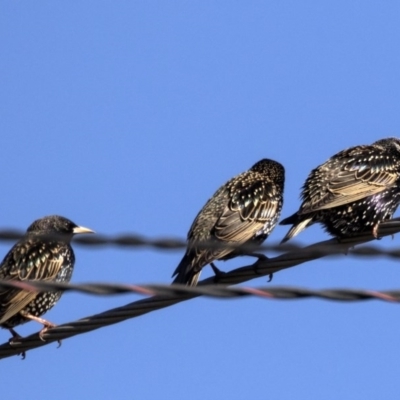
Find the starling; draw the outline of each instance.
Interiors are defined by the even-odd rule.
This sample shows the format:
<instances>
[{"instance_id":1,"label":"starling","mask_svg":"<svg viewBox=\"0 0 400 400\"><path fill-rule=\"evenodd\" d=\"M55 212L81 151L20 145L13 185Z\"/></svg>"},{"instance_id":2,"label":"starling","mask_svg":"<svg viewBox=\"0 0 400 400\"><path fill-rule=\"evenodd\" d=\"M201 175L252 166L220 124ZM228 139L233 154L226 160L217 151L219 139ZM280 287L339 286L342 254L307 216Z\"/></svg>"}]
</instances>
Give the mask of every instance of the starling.
<instances>
[{"instance_id":1,"label":"starling","mask_svg":"<svg viewBox=\"0 0 400 400\"><path fill-rule=\"evenodd\" d=\"M208 201L194 220L188 234L188 244L186 253L172 276L178 275L173 282L196 286L203 267L210 263L215 268L212 262L216 260L225 260L236 256L246 254L232 248L215 247L211 248L195 246L200 242L208 242L212 244L226 244L234 246L245 244L261 244L269 235L278 221L283 203L284 175L284 168L280 163L267 159L263 159L255 164L247 171L233 178L221 187L217 191Z\"/></svg>"},{"instance_id":2,"label":"starling","mask_svg":"<svg viewBox=\"0 0 400 400\"><path fill-rule=\"evenodd\" d=\"M74 268L75 257L70 242L74 234L83 233L94 233L90 229L78 226L66 218L59 216L48 216L31 223L25 235L6 255L0 266L0 279L12 281L23 281L27 280L49 282L69 282ZM19 337L13 328L28 321L33 320L45 325L40 333L41 338L45 330L56 325L41 318L42 315L55 305L62 295L62 291L44 292L33 292L16 289L0 289L0 326L9 329L14 338Z\"/></svg>"},{"instance_id":3,"label":"starling","mask_svg":"<svg viewBox=\"0 0 400 400\"><path fill-rule=\"evenodd\" d=\"M377 238L378 227L380 222L390 219L398 207L400 200L400 139L394 138L387 138L376 141L371 145L357 146L341 151L312 171L303 185L301 194L302 204L297 212L280 222L281 225L293 224L293 225L282 241L286 242L307 227L316 222L321 223L329 234L339 239L352 236L362 232L370 232Z\"/></svg>"}]
</instances>

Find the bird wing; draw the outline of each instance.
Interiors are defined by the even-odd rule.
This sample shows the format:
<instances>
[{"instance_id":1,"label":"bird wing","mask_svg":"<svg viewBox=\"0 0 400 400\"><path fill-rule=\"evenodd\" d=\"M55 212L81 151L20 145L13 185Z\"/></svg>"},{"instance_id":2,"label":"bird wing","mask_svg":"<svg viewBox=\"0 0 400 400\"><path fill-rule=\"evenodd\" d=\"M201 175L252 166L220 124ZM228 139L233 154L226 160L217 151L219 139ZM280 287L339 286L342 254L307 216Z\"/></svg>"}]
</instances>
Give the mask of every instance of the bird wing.
<instances>
[{"instance_id":1,"label":"bird wing","mask_svg":"<svg viewBox=\"0 0 400 400\"><path fill-rule=\"evenodd\" d=\"M304 201L298 214L306 214L311 212L335 207L351 203L381 192L394 185L398 178L398 166L396 161L393 157L379 154L374 154L369 146L359 146L362 148L347 150L339 153L327 162L319 167L312 171L304 186Z\"/></svg>"},{"instance_id":2,"label":"bird wing","mask_svg":"<svg viewBox=\"0 0 400 400\"><path fill-rule=\"evenodd\" d=\"M22 310L37 296L37 292L30 292L13 290L6 298L5 301L0 304L0 309L3 316L0 320L0 325Z\"/></svg>"},{"instance_id":3,"label":"bird wing","mask_svg":"<svg viewBox=\"0 0 400 400\"><path fill-rule=\"evenodd\" d=\"M250 180L242 179L235 183L230 189L231 195L230 200L215 225L215 237L226 242L244 243L251 239L267 222L276 219L280 204L280 196L276 186L264 180ZM232 250L227 250L228 253Z\"/></svg>"},{"instance_id":4,"label":"bird wing","mask_svg":"<svg viewBox=\"0 0 400 400\"><path fill-rule=\"evenodd\" d=\"M54 280L61 268L64 262L64 256L60 254L55 254L46 249L46 244L41 243L36 246L29 247L29 250L23 254L20 250L21 246L17 245L8 254L0 267L0 277L3 275L2 279L10 281L24 281L31 280L50 281ZM22 310L37 296L37 292L26 291L19 289L6 289L0 292L0 316L1 314L0 325ZM8 269L7 275L1 272Z\"/></svg>"}]
</instances>

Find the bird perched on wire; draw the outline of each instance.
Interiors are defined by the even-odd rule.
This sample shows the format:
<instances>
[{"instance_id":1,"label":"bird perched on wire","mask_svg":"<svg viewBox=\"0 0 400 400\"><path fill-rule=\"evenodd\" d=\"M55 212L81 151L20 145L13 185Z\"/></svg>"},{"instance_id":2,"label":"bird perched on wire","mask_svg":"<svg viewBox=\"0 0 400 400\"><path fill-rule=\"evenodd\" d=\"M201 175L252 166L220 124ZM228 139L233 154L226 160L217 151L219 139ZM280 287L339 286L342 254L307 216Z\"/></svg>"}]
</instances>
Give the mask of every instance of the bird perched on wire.
<instances>
[{"instance_id":1,"label":"bird perched on wire","mask_svg":"<svg viewBox=\"0 0 400 400\"><path fill-rule=\"evenodd\" d=\"M8 281L20 281L69 282L74 268L75 256L70 244L73 235L84 233L94 233L90 229L77 225L64 217L53 215L37 220L30 225L25 235L8 253L0 265L0 279ZM0 326L9 329L15 339L20 337L13 328L28 321L33 320L45 325L40 333L41 337L48 328L56 326L54 324L41 318L42 315L55 305L62 295L62 291L42 292L25 291L20 289L0 289Z\"/></svg>"},{"instance_id":2,"label":"bird perched on wire","mask_svg":"<svg viewBox=\"0 0 400 400\"><path fill-rule=\"evenodd\" d=\"M216 260L225 260L244 253L236 250L228 245L234 246L251 243L260 244L268 237L278 221L283 203L284 177L284 167L278 162L267 159L263 159L255 164L247 171L235 177L220 187L204 206L195 219L188 233L188 246L185 254L172 276L177 276L173 282L196 286L202 268L210 263L215 268L212 262ZM199 246L200 242L215 244L211 247ZM227 244L227 247L217 247L218 244Z\"/></svg>"},{"instance_id":3,"label":"bird perched on wire","mask_svg":"<svg viewBox=\"0 0 400 400\"><path fill-rule=\"evenodd\" d=\"M307 227L316 222L321 223L327 232L338 239L369 231L377 238L379 223L392 217L400 202L400 138L386 138L377 141L370 145L360 145L342 151L336 154L324 163L311 171L303 186L301 195L302 203L298 211L280 222L281 225L293 224L281 242L286 242Z\"/></svg>"}]
</instances>

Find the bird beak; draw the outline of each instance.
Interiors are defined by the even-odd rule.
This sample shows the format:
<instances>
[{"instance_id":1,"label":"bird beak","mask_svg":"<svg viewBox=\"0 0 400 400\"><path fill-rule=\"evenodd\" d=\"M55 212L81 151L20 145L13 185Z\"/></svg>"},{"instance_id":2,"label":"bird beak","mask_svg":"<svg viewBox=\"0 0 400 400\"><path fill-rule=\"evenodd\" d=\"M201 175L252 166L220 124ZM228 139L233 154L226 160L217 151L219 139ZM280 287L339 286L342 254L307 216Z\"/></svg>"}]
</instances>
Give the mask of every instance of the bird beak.
<instances>
[{"instance_id":1,"label":"bird beak","mask_svg":"<svg viewBox=\"0 0 400 400\"><path fill-rule=\"evenodd\" d=\"M73 234L77 234L90 233L94 233L96 232L88 228L82 226L78 226L73 229Z\"/></svg>"}]
</instances>

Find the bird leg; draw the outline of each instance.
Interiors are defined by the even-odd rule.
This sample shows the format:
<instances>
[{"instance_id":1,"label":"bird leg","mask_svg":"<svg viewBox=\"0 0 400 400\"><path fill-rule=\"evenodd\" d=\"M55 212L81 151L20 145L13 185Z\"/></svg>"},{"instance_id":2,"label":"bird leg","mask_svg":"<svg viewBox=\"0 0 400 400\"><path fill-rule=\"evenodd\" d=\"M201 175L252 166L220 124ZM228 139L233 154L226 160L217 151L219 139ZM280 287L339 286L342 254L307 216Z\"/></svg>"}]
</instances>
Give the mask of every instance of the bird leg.
<instances>
[{"instance_id":1,"label":"bird leg","mask_svg":"<svg viewBox=\"0 0 400 400\"><path fill-rule=\"evenodd\" d=\"M380 240L383 238L378 236L378 230L380 222L379 224L379 222L375 225L374 226L372 232L373 236L378 240ZM393 240L394 236L392 233L392 238Z\"/></svg>"},{"instance_id":2,"label":"bird leg","mask_svg":"<svg viewBox=\"0 0 400 400\"><path fill-rule=\"evenodd\" d=\"M216 267L214 263L210 263L211 268L212 268L215 275L214 279L215 283L218 283L219 279L224 275L226 274L226 273L220 270Z\"/></svg>"},{"instance_id":3,"label":"bird leg","mask_svg":"<svg viewBox=\"0 0 400 400\"><path fill-rule=\"evenodd\" d=\"M10 340L19 338L23 338L12 328L8 328L8 329L12 335L12 338Z\"/></svg>"},{"instance_id":4,"label":"bird leg","mask_svg":"<svg viewBox=\"0 0 400 400\"><path fill-rule=\"evenodd\" d=\"M239 256L247 256L254 257L258 258L259 262L261 260L268 260L269 258L263 254L261 253L256 253L252 252L248 253L244 252L241 252L234 255ZM215 275L215 279L214 277L215 282L218 282L219 278L226 273L221 271L216 267L214 263L210 263L211 268L212 268ZM253 264L255 273L258 275L258 269L257 262ZM271 273L267 276L269 276L268 282L272 282L273 274Z\"/></svg>"},{"instance_id":5,"label":"bird leg","mask_svg":"<svg viewBox=\"0 0 400 400\"><path fill-rule=\"evenodd\" d=\"M378 231L379 223L378 223L374 225L372 232L373 236L377 239L379 239L378 236Z\"/></svg>"},{"instance_id":6,"label":"bird leg","mask_svg":"<svg viewBox=\"0 0 400 400\"><path fill-rule=\"evenodd\" d=\"M57 325L46 320L42 318L29 314L30 313L21 312L21 315L26 318L37 322L43 325L45 325L39 333L39 336L42 341L45 341L43 335L49 328L53 328L57 326ZM58 340L58 347L62 346L61 345L61 340Z\"/></svg>"},{"instance_id":7,"label":"bird leg","mask_svg":"<svg viewBox=\"0 0 400 400\"><path fill-rule=\"evenodd\" d=\"M12 338L9 339L9 343L11 347L12 346L15 345L14 340L15 339L21 339L22 337L12 328L8 328L8 329L12 335ZM26 352L24 351L20 352L22 353L18 353L18 355L21 355L21 359L24 360L26 356Z\"/></svg>"}]
</instances>

